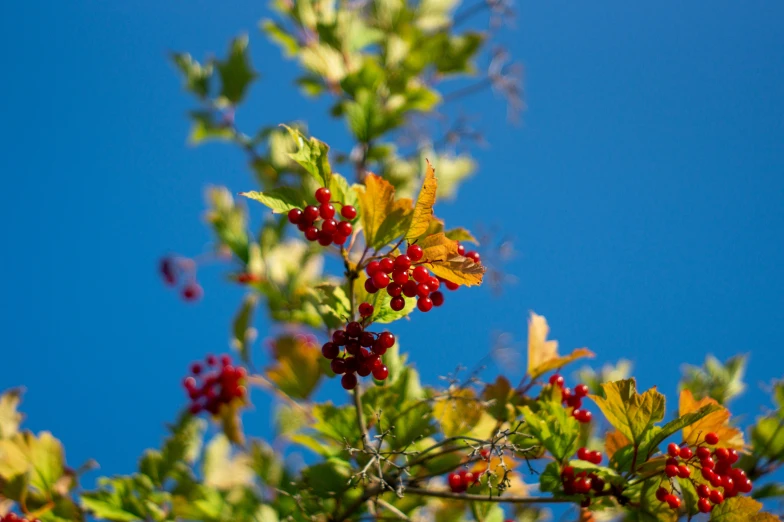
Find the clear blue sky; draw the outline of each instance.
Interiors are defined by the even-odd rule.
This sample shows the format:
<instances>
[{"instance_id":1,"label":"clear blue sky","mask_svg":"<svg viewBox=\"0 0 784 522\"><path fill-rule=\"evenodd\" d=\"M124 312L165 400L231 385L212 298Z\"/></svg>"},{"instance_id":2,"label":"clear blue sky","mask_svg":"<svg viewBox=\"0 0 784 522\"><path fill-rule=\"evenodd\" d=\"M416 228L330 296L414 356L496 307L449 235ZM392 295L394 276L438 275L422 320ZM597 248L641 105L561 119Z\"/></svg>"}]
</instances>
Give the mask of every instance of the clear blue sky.
<instances>
[{"instance_id":1,"label":"clear blue sky","mask_svg":"<svg viewBox=\"0 0 784 522\"><path fill-rule=\"evenodd\" d=\"M681 362L700 363L708 352L723 358L750 351L749 393L734 406L751 419L767 401L757 384L783 375L784 195L784 4L779 1L661 2L522 2L515 31L505 37L515 57L526 65L526 112L519 127L506 125L504 104L490 95L473 98L462 108L479 115L490 147L476 151L481 173L465 185L458 201L436 209L454 225L492 225L515 237L518 256L505 267L519 282L498 299L485 289L450 294L446 308L395 328L428 384L460 362L473 364L487 351L493 330L508 330L524 345L528 310L546 315L564 350L586 345L599 354L598 362L632 358L641 387L656 385L673 399ZM186 111L192 106L166 57L169 50L188 50L199 58L211 51L224 52L231 36L248 30L256 66L264 76L237 117L240 126L306 118L317 136L340 144L345 130L290 87L296 71L255 29L264 2L191 0L116 2L6 2L0 22L3 109L2 204L3 240L0 331L3 340L0 387L26 385L25 409L32 429L50 429L65 443L71 465L96 457L105 473L131 472L142 449L159 444L165 425L184 403L180 382L189 361L227 348L228 326L242 292L221 282L220 267L202 273L207 298L196 306L186 306L160 284L155 267L160 255L171 250L193 255L207 248L210 236L199 221L207 183L225 184L236 192L254 187L241 154L228 146L186 147ZM264 434L271 415L264 396L256 395L257 410L244 416L249 430Z\"/></svg>"}]
</instances>

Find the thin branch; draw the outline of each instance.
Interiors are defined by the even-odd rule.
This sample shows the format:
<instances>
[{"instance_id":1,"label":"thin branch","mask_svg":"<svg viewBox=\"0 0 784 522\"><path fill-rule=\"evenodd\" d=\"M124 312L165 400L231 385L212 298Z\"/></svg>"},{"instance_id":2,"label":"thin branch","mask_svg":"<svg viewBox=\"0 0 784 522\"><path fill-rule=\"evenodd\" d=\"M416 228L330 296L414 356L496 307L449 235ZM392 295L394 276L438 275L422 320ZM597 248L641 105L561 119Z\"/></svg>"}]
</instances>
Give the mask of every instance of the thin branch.
<instances>
[{"instance_id":1,"label":"thin branch","mask_svg":"<svg viewBox=\"0 0 784 522\"><path fill-rule=\"evenodd\" d=\"M558 503L574 503L574 500L570 499L547 497L507 497L499 496L491 497L482 495L470 494L459 494L446 491L428 490L430 489L407 487L404 492L415 495L470 501L492 502L516 504L535 504Z\"/></svg>"},{"instance_id":2,"label":"thin branch","mask_svg":"<svg viewBox=\"0 0 784 522\"><path fill-rule=\"evenodd\" d=\"M362 437L363 447L367 448L369 441L369 437L365 421L364 416L360 394L360 386L358 383L352 393L357 416L357 421Z\"/></svg>"},{"instance_id":3,"label":"thin branch","mask_svg":"<svg viewBox=\"0 0 784 522\"><path fill-rule=\"evenodd\" d=\"M407 516L401 511L399 509L380 498L378 498L377 501L378 505L379 505L396 515L399 518L411 522L409 517Z\"/></svg>"}]
</instances>

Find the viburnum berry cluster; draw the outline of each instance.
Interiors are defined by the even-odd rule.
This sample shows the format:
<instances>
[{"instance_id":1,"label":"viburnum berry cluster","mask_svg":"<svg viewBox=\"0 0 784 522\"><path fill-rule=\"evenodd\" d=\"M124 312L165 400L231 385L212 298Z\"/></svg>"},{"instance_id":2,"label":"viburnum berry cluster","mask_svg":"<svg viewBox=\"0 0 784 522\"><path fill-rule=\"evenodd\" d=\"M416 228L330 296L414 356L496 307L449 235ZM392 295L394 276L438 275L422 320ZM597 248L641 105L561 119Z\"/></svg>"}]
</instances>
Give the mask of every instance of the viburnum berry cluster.
<instances>
[{"instance_id":1,"label":"viburnum berry cluster","mask_svg":"<svg viewBox=\"0 0 784 522\"><path fill-rule=\"evenodd\" d=\"M227 354L223 354L219 358L213 355L208 355L205 359L205 364L194 362L191 366L189 376L184 379L183 385L191 402L189 410L194 416L205 410L213 415L217 415L223 405L227 404L236 399L245 400L248 391L244 385L247 373L244 367L232 365L232 358Z\"/></svg>"},{"instance_id":2,"label":"viburnum berry cluster","mask_svg":"<svg viewBox=\"0 0 784 522\"><path fill-rule=\"evenodd\" d=\"M573 408L572 414L575 419L581 423L587 423L591 421L592 417L592 413L588 410L582 408L582 399L589 394L588 386L582 383L577 384L573 390L565 386L565 381L562 375L555 373L549 379L549 384L556 386L561 389L562 395L562 401L565 406Z\"/></svg>"},{"instance_id":3,"label":"viburnum berry cluster","mask_svg":"<svg viewBox=\"0 0 784 522\"><path fill-rule=\"evenodd\" d=\"M395 338L393 334L387 331L380 333L375 333L365 330L363 323L352 321L347 324L345 329L337 330L332 334L332 340L322 344L322 355L326 358L331 360L331 369L335 374L342 375L341 382L344 389L350 390L356 387L358 381L357 376L365 377L372 374L375 379L381 381L385 380L389 374L388 368L384 365L381 356L395 344ZM368 303L362 303L359 308L361 315L366 318L372 315L373 307Z\"/></svg>"},{"instance_id":4,"label":"viburnum berry cluster","mask_svg":"<svg viewBox=\"0 0 784 522\"><path fill-rule=\"evenodd\" d=\"M39 518L28 519L15 514L15 513L10 512L0 517L0 522L40 522Z\"/></svg>"},{"instance_id":5,"label":"viburnum berry cluster","mask_svg":"<svg viewBox=\"0 0 784 522\"><path fill-rule=\"evenodd\" d=\"M425 265L430 261L422 259L424 254L423 250L418 244L410 244L405 253L393 257L389 256L370 261L365 268L368 278L365 282L365 289L368 293L373 294L384 288L391 297L390 306L394 311L400 311L406 306L406 298L417 298L417 309L423 312L428 312L434 307L440 307L444 302L444 296L440 289L442 282L448 290L456 290L460 285L432 275ZM458 253L469 257L477 263L481 262L479 254L473 251L466 254L463 246L458 244Z\"/></svg>"},{"instance_id":6,"label":"viburnum berry cluster","mask_svg":"<svg viewBox=\"0 0 784 522\"><path fill-rule=\"evenodd\" d=\"M184 280L184 284L181 286L180 293L183 299L190 302L198 300L203 296L203 290L196 280L196 263L191 259L182 258L174 256L168 256L161 259L159 266L159 272L165 283L170 286L175 286Z\"/></svg>"},{"instance_id":7,"label":"viburnum berry cluster","mask_svg":"<svg viewBox=\"0 0 784 522\"><path fill-rule=\"evenodd\" d=\"M334 243L339 246L344 245L353 230L351 222L357 215L356 209L350 205L341 205L340 214L345 220L335 220L336 210L331 201L331 190L321 186L314 194L319 206L309 205L303 209L293 208L288 213L288 219L290 223L296 225L304 234L306 239L310 241L316 241L324 247Z\"/></svg>"},{"instance_id":8,"label":"viburnum berry cluster","mask_svg":"<svg viewBox=\"0 0 784 522\"><path fill-rule=\"evenodd\" d=\"M486 466L483 470L476 473L463 469L449 473L447 476L447 482L450 488L453 493L464 493L470 487L479 484L481 475L487 468ZM487 462L489 462L490 456L490 452L487 448L480 451L480 460Z\"/></svg>"},{"instance_id":9,"label":"viburnum berry cluster","mask_svg":"<svg viewBox=\"0 0 784 522\"><path fill-rule=\"evenodd\" d=\"M604 491L606 484L605 480L600 477L595 473L585 470L576 472L574 467L566 465L561 469L561 477L564 493L568 495L586 495L581 503L582 508L590 506L592 498L590 494L600 494ZM601 462L601 453L597 459Z\"/></svg>"},{"instance_id":10,"label":"viburnum berry cluster","mask_svg":"<svg viewBox=\"0 0 784 522\"><path fill-rule=\"evenodd\" d=\"M675 478L688 479L694 486L698 496L698 508L701 513L709 513L715 505L721 504L726 498L730 498L742 493L750 493L754 486L742 469L731 467L740 459L736 450L722 447L712 449L707 446L714 446L721 441L716 433L711 432L706 434L702 442L693 447L671 443L667 447L667 459L663 473L669 481L669 490L663 486L657 489L656 496L659 501L665 502L674 510L679 509L681 502L671 482ZM700 483L692 477L692 469L699 470L704 483Z\"/></svg>"}]
</instances>

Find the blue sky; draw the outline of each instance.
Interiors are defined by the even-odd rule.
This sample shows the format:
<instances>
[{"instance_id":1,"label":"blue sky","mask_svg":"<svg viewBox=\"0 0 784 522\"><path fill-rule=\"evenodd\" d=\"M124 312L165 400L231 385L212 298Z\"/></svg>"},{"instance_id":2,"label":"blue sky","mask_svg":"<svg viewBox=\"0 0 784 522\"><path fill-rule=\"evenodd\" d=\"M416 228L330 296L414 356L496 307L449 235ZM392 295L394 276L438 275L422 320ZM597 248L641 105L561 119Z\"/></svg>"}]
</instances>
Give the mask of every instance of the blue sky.
<instances>
[{"instance_id":1,"label":"blue sky","mask_svg":"<svg viewBox=\"0 0 784 522\"><path fill-rule=\"evenodd\" d=\"M493 331L510 331L523 348L529 309L546 316L563 350L586 345L598 354L597 362L633 359L641 388L657 385L673 404L681 363L700 363L709 352L723 359L739 352L751 352L748 393L733 406L749 420L768 402L759 384L782 375L784 228L784 36L780 29L784 4L773 1L662 2L643 4L636 2L518 2L517 30L503 36L515 58L525 64L526 111L520 126L507 125L504 102L486 93L455 107L480 116L489 146L475 151L481 172L464 186L457 201L436 209L451 225L491 226L514 238L517 256L504 268L518 279L500 298L483 289L450 293L446 308L394 327L426 383L434 384L458 363L474 364L488 351ZM169 250L193 255L207 249L211 237L200 221L205 185L224 184L235 192L254 188L241 153L227 146L186 147L188 99L166 57L169 50L188 50L197 57L224 52L231 36L248 31L255 63L262 76L237 116L240 126L305 119L315 135L331 143L345 143L344 124L326 119L324 104L305 101L291 85L297 69L256 31L256 21L268 13L261 2L188 0L119 2L33 0L6 4L0 26L4 71L0 92L4 101L1 213L5 240L0 287L3 364L0 387L26 386L25 409L32 430L49 429L64 441L72 466L95 457L106 474L131 472L143 449L156 445L185 399L179 383L190 361L227 348L228 326L242 292L223 283L221 267L206 268L201 275L207 297L195 306L185 305L159 283L156 260ZM265 396L255 395L257 410L244 415L249 431L264 435L271 417ZM333 397L343 398L336 382L329 382ZM258 322L263 336L269 325Z\"/></svg>"}]
</instances>

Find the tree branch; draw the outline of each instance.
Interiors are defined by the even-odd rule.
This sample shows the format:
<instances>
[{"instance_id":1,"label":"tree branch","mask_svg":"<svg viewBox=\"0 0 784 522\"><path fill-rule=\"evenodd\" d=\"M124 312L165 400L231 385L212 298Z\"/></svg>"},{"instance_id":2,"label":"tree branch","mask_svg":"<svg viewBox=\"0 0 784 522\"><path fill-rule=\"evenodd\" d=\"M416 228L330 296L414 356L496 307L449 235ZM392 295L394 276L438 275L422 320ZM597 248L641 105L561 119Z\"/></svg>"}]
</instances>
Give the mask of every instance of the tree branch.
<instances>
[{"instance_id":1,"label":"tree branch","mask_svg":"<svg viewBox=\"0 0 784 522\"><path fill-rule=\"evenodd\" d=\"M533 504L556 503L573 503L575 500L550 497L509 497L499 496L491 497L482 495L470 494L459 494L446 491L428 490L430 489L408 487L403 492L415 495L470 501L492 502L518 504Z\"/></svg>"}]
</instances>

